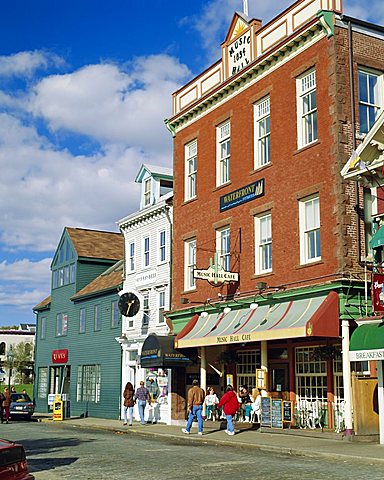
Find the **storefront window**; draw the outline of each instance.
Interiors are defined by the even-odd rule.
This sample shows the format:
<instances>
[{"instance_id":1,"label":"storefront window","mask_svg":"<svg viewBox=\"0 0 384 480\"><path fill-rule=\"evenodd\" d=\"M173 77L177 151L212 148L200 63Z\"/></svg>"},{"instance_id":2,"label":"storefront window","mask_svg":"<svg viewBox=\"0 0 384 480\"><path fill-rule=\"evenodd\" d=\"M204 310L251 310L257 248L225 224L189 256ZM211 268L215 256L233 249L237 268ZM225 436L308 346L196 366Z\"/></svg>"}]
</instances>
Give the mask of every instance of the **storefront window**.
<instances>
[{"instance_id":1,"label":"storefront window","mask_svg":"<svg viewBox=\"0 0 384 480\"><path fill-rule=\"evenodd\" d=\"M260 368L261 364L260 355L260 350L247 350L245 351L236 351L239 358L236 366L237 382L237 386L241 385L245 385L250 392L256 385L256 368Z\"/></svg>"},{"instance_id":2,"label":"storefront window","mask_svg":"<svg viewBox=\"0 0 384 480\"><path fill-rule=\"evenodd\" d=\"M38 398L42 398L44 399L47 397L48 393L48 368L46 367L40 367L38 370Z\"/></svg>"},{"instance_id":3,"label":"storefront window","mask_svg":"<svg viewBox=\"0 0 384 480\"><path fill-rule=\"evenodd\" d=\"M299 399L327 401L327 384L326 361L317 357L314 353L315 351L315 347L301 347L296 349L296 392Z\"/></svg>"}]
</instances>

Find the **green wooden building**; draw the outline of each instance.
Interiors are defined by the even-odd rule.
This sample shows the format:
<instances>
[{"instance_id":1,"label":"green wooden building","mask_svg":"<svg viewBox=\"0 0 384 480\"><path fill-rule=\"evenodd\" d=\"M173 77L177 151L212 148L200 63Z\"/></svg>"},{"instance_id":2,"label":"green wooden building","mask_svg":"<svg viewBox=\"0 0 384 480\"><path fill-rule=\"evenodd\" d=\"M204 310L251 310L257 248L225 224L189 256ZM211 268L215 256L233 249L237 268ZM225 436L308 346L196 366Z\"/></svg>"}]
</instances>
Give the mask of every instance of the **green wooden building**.
<instances>
[{"instance_id":1,"label":"green wooden building","mask_svg":"<svg viewBox=\"0 0 384 480\"><path fill-rule=\"evenodd\" d=\"M122 285L123 262L123 235L116 233L65 227L51 265L52 276L51 295L34 307L37 319L35 354L35 371L34 394L37 412L51 412L55 394L62 394L67 415L78 416L91 416L103 418L119 418L121 389L121 348L116 340L121 334L121 317L118 307L118 292Z\"/></svg>"}]
</instances>

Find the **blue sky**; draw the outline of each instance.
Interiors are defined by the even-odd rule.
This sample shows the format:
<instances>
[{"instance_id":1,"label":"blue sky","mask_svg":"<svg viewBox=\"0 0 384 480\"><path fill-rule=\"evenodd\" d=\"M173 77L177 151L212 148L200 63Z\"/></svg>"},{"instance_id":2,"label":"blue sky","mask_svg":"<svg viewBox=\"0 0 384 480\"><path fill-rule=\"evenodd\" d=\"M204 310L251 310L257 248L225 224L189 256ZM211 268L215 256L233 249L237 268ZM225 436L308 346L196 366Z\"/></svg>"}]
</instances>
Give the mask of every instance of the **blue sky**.
<instances>
[{"instance_id":1,"label":"blue sky","mask_svg":"<svg viewBox=\"0 0 384 480\"><path fill-rule=\"evenodd\" d=\"M171 114L171 93L219 58L220 48L234 11L243 9L243 0L186 0L179 2L160 0L137 2L130 0L13 0L1 3L0 30L0 326L36 321L31 308L50 293L50 262L64 226L116 230L116 221L138 209L138 189L133 181L142 163L172 166L172 140L162 121ZM344 10L346 14L384 24L384 2L380 0L344 0ZM262 19L264 24L291 4L292 0L249 0L249 16Z\"/></svg>"}]
</instances>

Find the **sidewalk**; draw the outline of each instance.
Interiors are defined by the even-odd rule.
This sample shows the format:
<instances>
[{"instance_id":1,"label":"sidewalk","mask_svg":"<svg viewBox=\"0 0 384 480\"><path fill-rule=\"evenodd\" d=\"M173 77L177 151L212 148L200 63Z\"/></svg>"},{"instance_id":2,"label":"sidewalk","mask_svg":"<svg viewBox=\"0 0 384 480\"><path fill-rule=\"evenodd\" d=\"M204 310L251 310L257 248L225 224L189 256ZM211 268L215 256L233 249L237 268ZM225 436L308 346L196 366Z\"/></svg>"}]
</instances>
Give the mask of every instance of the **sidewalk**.
<instances>
[{"instance_id":1,"label":"sidewalk","mask_svg":"<svg viewBox=\"0 0 384 480\"><path fill-rule=\"evenodd\" d=\"M248 424L239 424L235 427L236 435L230 437L225 434L224 430L220 430L220 422L204 422L204 436L197 435L197 427L193 425L190 436L181 432L182 426L158 424L150 424L142 425L135 421L132 427L124 426L122 421L116 420L93 418L82 418L72 417L67 420L54 422L50 417L36 413L33 418L37 420L51 423L53 427L64 428L100 429L127 434L173 438L185 442L201 442L209 444L235 446L239 448L252 448L270 452L299 456L335 459L351 462L378 463L384 463L384 445L362 442L351 442L339 435L325 432L309 430L273 430L265 428L257 430Z\"/></svg>"}]
</instances>

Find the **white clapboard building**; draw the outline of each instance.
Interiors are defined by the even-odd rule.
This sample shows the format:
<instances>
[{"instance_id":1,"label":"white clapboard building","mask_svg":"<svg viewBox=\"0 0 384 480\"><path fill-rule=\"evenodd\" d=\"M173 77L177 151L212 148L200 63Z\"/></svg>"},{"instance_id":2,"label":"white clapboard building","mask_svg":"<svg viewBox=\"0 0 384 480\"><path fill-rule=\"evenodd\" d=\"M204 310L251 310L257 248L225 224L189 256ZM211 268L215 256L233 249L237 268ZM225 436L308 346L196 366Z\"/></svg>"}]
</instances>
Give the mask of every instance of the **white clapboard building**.
<instances>
[{"instance_id":1,"label":"white clapboard building","mask_svg":"<svg viewBox=\"0 0 384 480\"><path fill-rule=\"evenodd\" d=\"M169 309L170 295L171 260L173 177L171 169L143 164L135 180L141 185L140 209L119 221L118 225L124 236L125 248L125 261L123 289L120 293L119 307L122 314L122 331L119 339L122 349L122 391L129 380L136 389L142 379L150 391L152 398L151 407L146 409L146 420L150 422L170 423L171 414L170 395L170 372L161 362L150 368L144 368L142 357L142 348L145 341L168 340L168 327L163 312ZM135 408L135 416L138 420L138 412ZM147 352L151 356L153 349Z\"/></svg>"}]
</instances>

